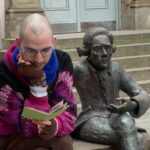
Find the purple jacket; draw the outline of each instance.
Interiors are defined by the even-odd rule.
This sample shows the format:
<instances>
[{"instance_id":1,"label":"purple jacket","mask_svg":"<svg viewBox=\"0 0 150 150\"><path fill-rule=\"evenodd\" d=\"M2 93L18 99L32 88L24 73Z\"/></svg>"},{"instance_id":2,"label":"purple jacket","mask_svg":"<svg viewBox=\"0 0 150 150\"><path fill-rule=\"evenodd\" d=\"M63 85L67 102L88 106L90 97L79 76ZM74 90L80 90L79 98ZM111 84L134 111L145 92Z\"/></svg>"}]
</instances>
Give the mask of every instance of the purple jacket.
<instances>
[{"instance_id":1,"label":"purple jacket","mask_svg":"<svg viewBox=\"0 0 150 150\"><path fill-rule=\"evenodd\" d=\"M55 118L57 125L57 131L56 136L62 136L70 133L74 130L77 113L76 101L74 97L72 92L73 76L72 77L73 70L72 63L70 58L68 54L59 50L55 50L58 62L57 76L54 82L48 85L48 96L40 98L34 97L30 92L28 83L24 79L19 73L13 59L13 54L16 47L14 43L7 51L3 59L0 63L0 134L1 136L21 134L24 136L29 137L34 136L38 134L37 126L29 120L22 118L21 114L24 106L29 106L31 105L44 111L49 111L51 107L52 107L56 104L62 100L64 100L71 106L67 110Z\"/></svg>"}]
</instances>

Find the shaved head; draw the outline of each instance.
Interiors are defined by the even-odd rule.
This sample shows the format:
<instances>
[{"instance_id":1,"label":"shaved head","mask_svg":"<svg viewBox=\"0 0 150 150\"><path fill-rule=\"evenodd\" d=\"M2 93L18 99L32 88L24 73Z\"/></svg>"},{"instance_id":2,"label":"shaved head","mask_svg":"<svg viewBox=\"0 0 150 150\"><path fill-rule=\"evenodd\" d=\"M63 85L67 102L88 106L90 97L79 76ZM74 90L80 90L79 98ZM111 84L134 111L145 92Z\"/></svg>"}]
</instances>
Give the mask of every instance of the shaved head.
<instances>
[{"instance_id":1,"label":"shaved head","mask_svg":"<svg viewBox=\"0 0 150 150\"><path fill-rule=\"evenodd\" d=\"M45 33L45 30L51 34L52 34L51 26L47 18L46 17L39 14L33 14L31 15L30 15L23 20L21 25L19 35L21 40L24 40L26 36L26 33L28 30L36 36L40 36L44 31Z\"/></svg>"}]
</instances>

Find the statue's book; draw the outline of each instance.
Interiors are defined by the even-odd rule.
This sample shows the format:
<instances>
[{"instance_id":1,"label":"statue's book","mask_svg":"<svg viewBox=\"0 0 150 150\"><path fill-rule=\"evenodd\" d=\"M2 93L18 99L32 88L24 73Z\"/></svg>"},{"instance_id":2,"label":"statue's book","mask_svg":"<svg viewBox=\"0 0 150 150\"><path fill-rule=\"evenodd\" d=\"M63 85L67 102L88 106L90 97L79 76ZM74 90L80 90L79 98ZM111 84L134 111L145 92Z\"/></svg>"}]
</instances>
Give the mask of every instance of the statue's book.
<instances>
[{"instance_id":1,"label":"statue's book","mask_svg":"<svg viewBox=\"0 0 150 150\"><path fill-rule=\"evenodd\" d=\"M53 106L49 112L46 112L32 108L28 107L24 107L22 115L23 117L28 119L35 120L39 120L43 121L50 120L54 119L54 118L66 110L66 109L70 106L65 103L64 104L62 100L61 102L60 102L54 106Z\"/></svg>"}]
</instances>

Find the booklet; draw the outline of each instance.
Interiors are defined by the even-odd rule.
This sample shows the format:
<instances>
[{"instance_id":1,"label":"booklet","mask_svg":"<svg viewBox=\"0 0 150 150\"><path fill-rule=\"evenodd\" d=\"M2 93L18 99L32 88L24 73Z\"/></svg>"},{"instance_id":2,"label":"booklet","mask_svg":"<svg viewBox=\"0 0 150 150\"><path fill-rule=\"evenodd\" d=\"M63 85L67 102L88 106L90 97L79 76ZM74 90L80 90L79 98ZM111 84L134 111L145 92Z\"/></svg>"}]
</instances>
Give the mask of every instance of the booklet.
<instances>
[{"instance_id":1,"label":"booklet","mask_svg":"<svg viewBox=\"0 0 150 150\"><path fill-rule=\"evenodd\" d=\"M62 100L61 102L60 102L54 106L53 106L49 112L46 112L32 108L28 107L24 107L22 114L23 117L28 119L35 120L39 120L43 121L50 120L54 119L54 118L66 110L69 106L68 104L63 102Z\"/></svg>"}]
</instances>

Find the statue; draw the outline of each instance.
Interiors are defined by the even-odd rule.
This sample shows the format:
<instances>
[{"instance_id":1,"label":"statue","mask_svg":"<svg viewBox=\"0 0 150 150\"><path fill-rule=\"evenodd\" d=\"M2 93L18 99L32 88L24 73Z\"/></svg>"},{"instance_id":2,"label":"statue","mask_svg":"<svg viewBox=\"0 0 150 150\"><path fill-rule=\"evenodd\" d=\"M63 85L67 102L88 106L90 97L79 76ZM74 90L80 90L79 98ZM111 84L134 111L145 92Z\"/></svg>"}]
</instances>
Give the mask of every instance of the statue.
<instances>
[{"instance_id":1,"label":"statue","mask_svg":"<svg viewBox=\"0 0 150 150\"><path fill-rule=\"evenodd\" d=\"M74 84L80 97L82 107L82 111L79 115L77 120L76 129L73 134L83 140L96 143L112 145L115 150L144 150L144 143L142 135L138 131L133 117L137 118L144 114L149 107L150 99L149 95L136 83L126 71L122 69L118 63L111 61L112 55L116 50L112 34L105 28L98 27L89 29L85 34L83 41L84 48L77 48L79 56L88 56L75 66L74 71ZM130 98L125 98L119 97L119 91L121 90L126 93Z\"/></svg>"}]
</instances>

